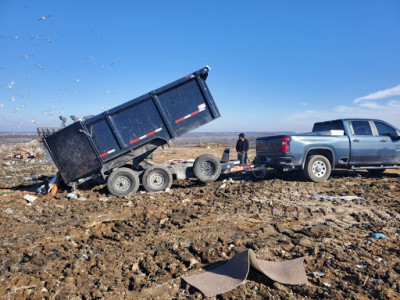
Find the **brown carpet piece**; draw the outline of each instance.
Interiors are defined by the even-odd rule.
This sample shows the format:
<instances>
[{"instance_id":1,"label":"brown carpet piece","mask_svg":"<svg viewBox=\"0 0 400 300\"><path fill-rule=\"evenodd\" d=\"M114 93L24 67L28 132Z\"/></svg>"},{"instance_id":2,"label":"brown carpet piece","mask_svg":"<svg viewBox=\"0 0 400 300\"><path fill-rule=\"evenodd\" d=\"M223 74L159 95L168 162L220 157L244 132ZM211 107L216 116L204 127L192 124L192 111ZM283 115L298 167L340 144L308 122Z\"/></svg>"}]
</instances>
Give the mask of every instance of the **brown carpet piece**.
<instances>
[{"instance_id":1,"label":"brown carpet piece","mask_svg":"<svg viewBox=\"0 0 400 300\"><path fill-rule=\"evenodd\" d=\"M304 257L281 262L276 262L257 260L253 250L250 249L239 253L222 265L210 271L197 275L182 278L188 283L202 292L205 296L209 297L221 294L230 291L240 285L247 277L251 266L271 279L283 284L296 285L304 285L308 283L303 265Z\"/></svg>"}]
</instances>

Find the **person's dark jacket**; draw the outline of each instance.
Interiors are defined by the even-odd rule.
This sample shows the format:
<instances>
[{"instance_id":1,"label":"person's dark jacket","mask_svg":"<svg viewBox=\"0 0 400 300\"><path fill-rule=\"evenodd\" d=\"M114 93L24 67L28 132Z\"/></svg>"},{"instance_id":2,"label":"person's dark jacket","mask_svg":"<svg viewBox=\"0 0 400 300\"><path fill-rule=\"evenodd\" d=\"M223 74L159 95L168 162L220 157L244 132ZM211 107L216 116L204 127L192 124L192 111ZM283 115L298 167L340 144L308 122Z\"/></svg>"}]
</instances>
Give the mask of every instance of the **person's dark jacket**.
<instances>
[{"instance_id":1,"label":"person's dark jacket","mask_svg":"<svg viewBox=\"0 0 400 300\"><path fill-rule=\"evenodd\" d=\"M242 142L240 139L237 141L236 148L237 152L247 152L249 148L249 144L247 139L245 138Z\"/></svg>"}]
</instances>

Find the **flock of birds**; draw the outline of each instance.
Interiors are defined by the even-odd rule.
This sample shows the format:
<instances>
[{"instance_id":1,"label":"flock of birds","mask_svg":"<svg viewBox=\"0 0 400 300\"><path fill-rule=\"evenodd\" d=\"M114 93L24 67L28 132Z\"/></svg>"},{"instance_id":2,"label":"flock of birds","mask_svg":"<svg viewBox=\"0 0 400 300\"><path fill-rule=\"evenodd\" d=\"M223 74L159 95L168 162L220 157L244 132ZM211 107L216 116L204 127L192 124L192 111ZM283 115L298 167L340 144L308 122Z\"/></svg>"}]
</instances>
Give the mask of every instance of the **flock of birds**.
<instances>
[{"instance_id":1,"label":"flock of birds","mask_svg":"<svg viewBox=\"0 0 400 300\"><path fill-rule=\"evenodd\" d=\"M16 86L18 85L14 79L5 84L2 88L6 90L5 94L9 101L10 102L15 104L20 100L27 100L31 95L30 93L23 95L18 94ZM15 127L20 128L24 125L24 121L20 121L16 124L11 120L15 120L15 117L10 117L4 113L4 108L8 105L4 102L0 102L0 128L11 128ZM37 34L29 39L35 41L37 46L43 43L48 43L49 45L52 41L50 38L46 38L41 35ZM104 68L109 64L103 63L97 63L96 58L92 56L83 57L83 62L95 65L99 65L100 68ZM25 107L25 103L14 106L12 111L19 119L23 119L21 111ZM55 105L52 105L43 111L42 110L42 115L48 116L52 117L55 113ZM28 53L17 58L30 62L34 59L35 55L31 53ZM12 36L0 36L1 39L22 39L17 35ZM93 27L89 27L89 31L94 33L97 38L102 38L101 34L95 32ZM50 15L46 15L38 18L37 20L41 22L46 20L52 16ZM45 69L40 63L35 63L34 66L41 71ZM120 63L120 60L114 60L108 65L112 67ZM67 119L60 115L61 125L65 126ZM39 124L41 122L32 116L31 123ZM58 91L69 91L69 88L60 87ZM76 116L70 116L73 121L80 120ZM112 93L116 93L116 91L107 90L104 92L108 94ZM78 94L77 87L70 94ZM57 113L64 114L65 107ZM80 79L75 79L75 84L79 84ZM31 79L31 76L25 76L26 81L27 80ZM0 66L0 71L7 69L4 67ZM54 101L58 100L59 96L53 97ZM104 105L99 108L104 111ZM56 31L50 32L55 35Z\"/></svg>"}]
</instances>

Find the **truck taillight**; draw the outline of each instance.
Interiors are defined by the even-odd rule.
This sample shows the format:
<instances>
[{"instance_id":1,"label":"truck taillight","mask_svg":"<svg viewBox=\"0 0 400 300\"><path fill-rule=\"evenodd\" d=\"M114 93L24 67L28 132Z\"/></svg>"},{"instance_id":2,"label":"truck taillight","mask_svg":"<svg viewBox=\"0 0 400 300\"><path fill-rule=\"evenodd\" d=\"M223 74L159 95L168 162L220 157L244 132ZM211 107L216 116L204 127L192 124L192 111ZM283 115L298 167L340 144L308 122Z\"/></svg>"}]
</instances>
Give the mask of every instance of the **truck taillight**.
<instances>
[{"instance_id":1,"label":"truck taillight","mask_svg":"<svg viewBox=\"0 0 400 300\"><path fill-rule=\"evenodd\" d=\"M288 141L289 143L291 139L289 138L291 137L283 137L282 140L282 152L286 153L289 152L289 146Z\"/></svg>"}]
</instances>

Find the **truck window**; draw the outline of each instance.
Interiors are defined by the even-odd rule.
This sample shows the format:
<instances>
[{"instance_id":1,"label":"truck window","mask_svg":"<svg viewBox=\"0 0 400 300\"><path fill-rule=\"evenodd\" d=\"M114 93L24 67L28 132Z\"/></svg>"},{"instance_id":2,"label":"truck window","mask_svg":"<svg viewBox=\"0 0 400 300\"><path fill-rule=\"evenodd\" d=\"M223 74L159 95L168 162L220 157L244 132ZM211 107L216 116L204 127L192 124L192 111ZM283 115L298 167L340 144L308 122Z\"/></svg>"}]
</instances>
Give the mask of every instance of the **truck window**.
<instances>
[{"instance_id":1,"label":"truck window","mask_svg":"<svg viewBox=\"0 0 400 300\"><path fill-rule=\"evenodd\" d=\"M380 136L381 135L387 135L392 137L396 137L398 136L396 130L390 126L384 123L375 121L376 122L374 122Z\"/></svg>"},{"instance_id":2,"label":"truck window","mask_svg":"<svg viewBox=\"0 0 400 300\"><path fill-rule=\"evenodd\" d=\"M312 130L314 132L320 131L339 130L344 130L343 122L339 120L337 121L323 122L319 123L315 123Z\"/></svg>"},{"instance_id":3,"label":"truck window","mask_svg":"<svg viewBox=\"0 0 400 300\"><path fill-rule=\"evenodd\" d=\"M355 135L372 135L372 131L371 129L368 121L351 121L352 126L354 134Z\"/></svg>"}]
</instances>

